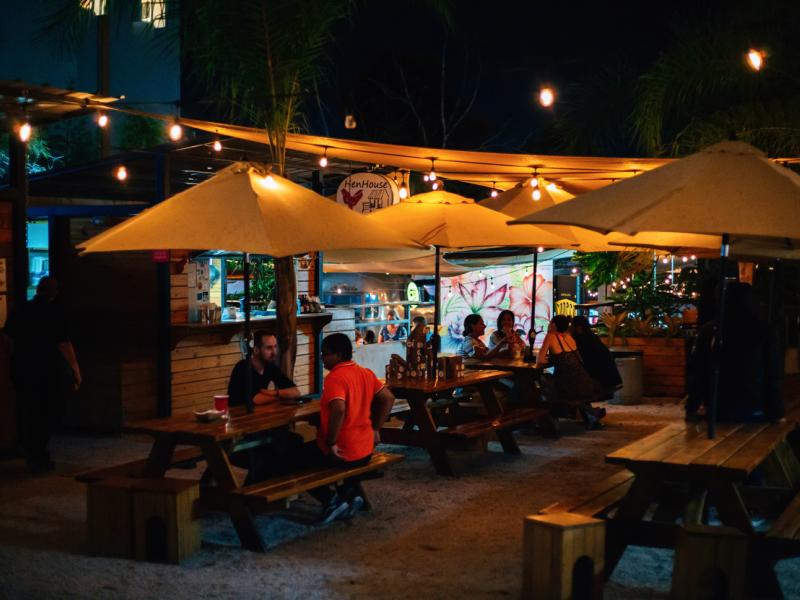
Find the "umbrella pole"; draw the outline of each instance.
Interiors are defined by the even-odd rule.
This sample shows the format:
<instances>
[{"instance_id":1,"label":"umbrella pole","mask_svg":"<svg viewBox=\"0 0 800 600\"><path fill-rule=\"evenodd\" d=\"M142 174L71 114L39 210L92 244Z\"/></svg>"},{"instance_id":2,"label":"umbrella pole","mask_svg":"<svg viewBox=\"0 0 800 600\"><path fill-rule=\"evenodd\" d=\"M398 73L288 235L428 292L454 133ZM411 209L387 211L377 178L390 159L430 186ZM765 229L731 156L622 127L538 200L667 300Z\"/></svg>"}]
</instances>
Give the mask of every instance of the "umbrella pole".
<instances>
[{"instance_id":1,"label":"umbrella pole","mask_svg":"<svg viewBox=\"0 0 800 600\"><path fill-rule=\"evenodd\" d=\"M537 337L535 325L536 299L536 292L538 268L538 249L535 249L533 256L532 287L532 292L531 301L532 305L531 314L531 328L529 334L528 334L531 351L533 351L536 337ZM533 337L531 338L530 332L533 332Z\"/></svg>"},{"instance_id":2,"label":"umbrella pole","mask_svg":"<svg viewBox=\"0 0 800 600\"><path fill-rule=\"evenodd\" d=\"M251 360L252 356L251 325L250 288L250 264L249 253L243 253L243 272L244 294L244 336L246 343L246 359L247 363L246 376L246 402L247 412L250 413L254 411L253 400L250 393L252 389L252 371Z\"/></svg>"},{"instance_id":3,"label":"umbrella pole","mask_svg":"<svg viewBox=\"0 0 800 600\"><path fill-rule=\"evenodd\" d=\"M434 329L432 341L433 359L433 365L434 371L438 376L438 355L440 348L439 326L441 317L440 312L441 289L440 280L440 248L437 244L435 247L435 294L434 319Z\"/></svg>"},{"instance_id":4,"label":"umbrella pole","mask_svg":"<svg viewBox=\"0 0 800 600\"><path fill-rule=\"evenodd\" d=\"M708 439L715 439L717 411L720 385L722 356L724 344L725 316L726 294L727 287L725 275L727 258L729 251L729 234L723 234L720 252L720 268L721 276L720 303L717 324L717 334L715 338L714 351L712 391L708 413Z\"/></svg>"}]
</instances>

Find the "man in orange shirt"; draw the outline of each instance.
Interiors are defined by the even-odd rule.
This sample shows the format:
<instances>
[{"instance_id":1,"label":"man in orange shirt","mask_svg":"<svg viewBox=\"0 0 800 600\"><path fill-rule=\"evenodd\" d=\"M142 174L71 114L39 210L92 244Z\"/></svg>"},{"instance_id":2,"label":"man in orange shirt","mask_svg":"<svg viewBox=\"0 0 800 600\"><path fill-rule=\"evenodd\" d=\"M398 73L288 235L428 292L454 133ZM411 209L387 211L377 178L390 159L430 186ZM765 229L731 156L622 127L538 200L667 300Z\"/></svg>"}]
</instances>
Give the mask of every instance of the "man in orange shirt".
<instances>
[{"instance_id":1,"label":"man in orange shirt","mask_svg":"<svg viewBox=\"0 0 800 600\"><path fill-rule=\"evenodd\" d=\"M356 364L352 359L352 343L346 334L338 333L327 336L322 342L321 353L324 366L329 372L324 381L321 403L320 425L316 441L305 445L299 460L303 466L318 466L323 465L341 467L361 466L369 463L375 444L379 439L379 430L388 418L395 399L392 393L378 379L373 372ZM310 492L324 507L319 520L323 523L329 523L340 518L349 518L356 515L364 505L357 481L346 480L335 492L328 487L318 488Z\"/></svg>"}]
</instances>

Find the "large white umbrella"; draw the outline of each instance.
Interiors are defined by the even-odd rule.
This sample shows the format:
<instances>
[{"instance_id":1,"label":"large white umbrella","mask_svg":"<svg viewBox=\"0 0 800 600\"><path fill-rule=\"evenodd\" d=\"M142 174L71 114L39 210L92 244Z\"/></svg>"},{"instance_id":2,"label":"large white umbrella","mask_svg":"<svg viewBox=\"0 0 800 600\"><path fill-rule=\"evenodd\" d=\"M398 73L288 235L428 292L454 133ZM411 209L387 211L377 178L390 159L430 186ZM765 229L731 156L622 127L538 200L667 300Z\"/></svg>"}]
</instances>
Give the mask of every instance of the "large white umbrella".
<instances>
[{"instance_id":1,"label":"large white umbrella","mask_svg":"<svg viewBox=\"0 0 800 600\"><path fill-rule=\"evenodd\" d=\"M722 281L720 305L718 347L724 343L725 263L731 245L751 248L749 253L773 256L779 254L790 255L800 247L800 177L791 170L768 159L762 152L744 142L722 142L683 159L581 196L571 201L543 210L523 220L527 223L573 225L605 233L614 231L630 234L646 232L688 233L720 236L720 248ZM709 419L709 436L713 437L719 384L719 363L717 359Z\"/></svg>"}]
</instances>

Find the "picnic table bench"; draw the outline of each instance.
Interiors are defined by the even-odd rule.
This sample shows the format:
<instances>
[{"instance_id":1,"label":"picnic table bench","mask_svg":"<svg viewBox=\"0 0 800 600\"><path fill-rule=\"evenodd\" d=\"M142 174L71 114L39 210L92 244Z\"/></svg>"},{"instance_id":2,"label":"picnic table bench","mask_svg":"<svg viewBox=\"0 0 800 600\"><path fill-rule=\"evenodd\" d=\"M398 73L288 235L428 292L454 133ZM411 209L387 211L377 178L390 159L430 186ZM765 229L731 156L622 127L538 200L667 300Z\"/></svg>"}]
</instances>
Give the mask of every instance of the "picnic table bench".
<instances>
[{"instance_id":1,"label":"picnic table bench","mask_svg":"<svg viewBox=\"0 0 800 600\"><path fill-rule=\"evenodd\" d=\"M487 434L495 433L505 453L519 454L520 450L513 436L513 430L524 424L534 422L547 414L546 410L534 407L504 408L494 395L493 384L498 380L512 375L510 371L488 370L466 371L463 377L450 379L387 381L387 386L410 412L404 428L383 427L380 433L382 442L426 448L437 472L444 475L453 475L454 471L447 454L447 449L462 449L469 447L470 441L480 438ZM455 404L454 400L448 398L457 388L476 387L480 394L481 402L487 413L487 417L470 417L465 423L456 419L443 428L439 427L432 411L437 404ZM445 396L440 400L428 401Z\"/></svg>"},{"instance_id":2,"label":"picnic table bench","mask_svg":"<svg viewBox=\"0 0 800 600\"><path fill-rule=\"evenodd\" d=\"M295 405L273 404L256 406L252 413L247 413L244 407L231 407L229 421L198 422L192 413L181 414L170 417L133 422L124 427L127 432L145 433L155 438L148 458L80 474L77 479L88 483L117 475L157 479L163 478L168 469L186 461L205 460L215 485L208 487L201 486L199 503L202 507L228 512L242 544L247 549L262 552L267 548L255 524L255 513L286 507L287 503L303 492L352 477L361 477L400 461L405 457L386 453L375 453L367 465L351 468L320 467L246 486L234 472L228 457L233 451L262 443L250 436L289 426L298 421L317 419L321 408L318 400ZM190 446L176 451L177 445Z\"/></svg>"},{"instance_id":3,"label":"picnic table bench","mask_svg":"<svg viewBox=\"0 0 800 600\"><path fill-rule=\"evenodd\" d=\"M800 528L800 499L794 495L800 482L800 463L792 446L792 438L797 432L796 414L784 421L775 423L719 424L716 439L708 440L705 427L699 424L673 424L607 455L606 462L623 466L634 476L622 499L614 499L618 507L612 512L605 507L596 512L607 512L606 576L610 576L628 544L674 548L678 525L698 525L709 522L709 506L713 506L722 525L735 528L747 536L758 550L752 554L748 579L753 586L773 597L780 597L780 590L773 568L776 558L800 554L800 544L797 539ZM652 505L661 506L664 491L670 488L679 492L681 515L677 518L659 518L658 510L650 517ZM767 536L755 532L750 511L756 508L771 514L777 508L780 515ZM600 505L599 497L591 509Z\"/></svg>"}]
</instances>

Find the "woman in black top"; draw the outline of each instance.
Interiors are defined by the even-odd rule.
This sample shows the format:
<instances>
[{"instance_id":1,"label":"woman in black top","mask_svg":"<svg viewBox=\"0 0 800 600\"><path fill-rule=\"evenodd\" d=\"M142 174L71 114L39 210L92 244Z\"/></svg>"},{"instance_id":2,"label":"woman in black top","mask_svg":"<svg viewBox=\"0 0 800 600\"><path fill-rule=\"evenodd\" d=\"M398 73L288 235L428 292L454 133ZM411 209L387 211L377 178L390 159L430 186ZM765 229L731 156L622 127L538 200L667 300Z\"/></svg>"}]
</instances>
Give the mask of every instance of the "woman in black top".
<instances>
[{"instance_id":1,"label":"woman in black top","mask_svg":"<svg viewBox=\"0 0 800 600\"><path fill-rule=\"evenodd\" d=\"M622 384L622 380L613 357L609 349L592 330L586 317L577 316L572 318L572 336L575 341L585 369L600 386L600 399L611 399L615 390Z\"/></svg>"}]
</instances>

